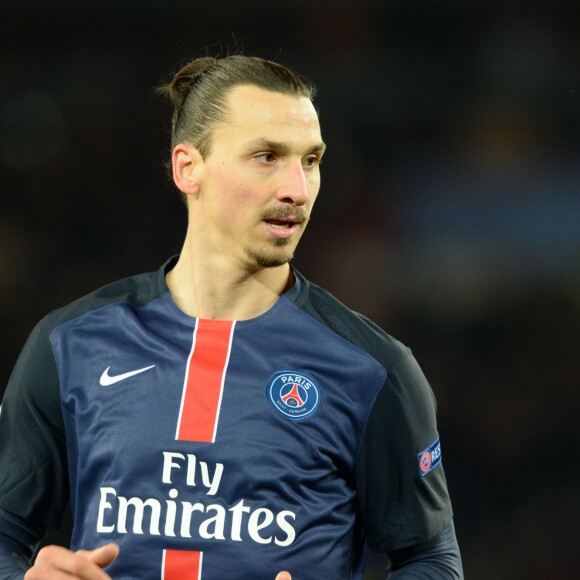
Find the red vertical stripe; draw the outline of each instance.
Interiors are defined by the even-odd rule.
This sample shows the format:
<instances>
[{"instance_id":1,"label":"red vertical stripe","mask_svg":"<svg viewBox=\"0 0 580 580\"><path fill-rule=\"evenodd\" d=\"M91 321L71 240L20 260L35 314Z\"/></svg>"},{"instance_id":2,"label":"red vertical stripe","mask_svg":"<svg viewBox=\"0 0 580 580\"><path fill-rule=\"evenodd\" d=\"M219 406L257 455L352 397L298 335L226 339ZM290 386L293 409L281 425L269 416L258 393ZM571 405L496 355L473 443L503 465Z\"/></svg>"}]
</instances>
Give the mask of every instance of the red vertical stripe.
<instances>
[{"instance_id":1,"label":"red vertical stripe","mask_svg":"<svg viewBox=\"0 0 580 580\"><path fill-rule=\"evenodd\" d=\"M202 559L203 553L199 552L178 550L164 550L163 557L163 565L162 580L201 580Z\"/></svg>"},{"instance_id":2,"label":"red vertical stripe","mask_svg":"<svg viewBox=\"0 0 580 580\"><path fill-rule=\"evenodd\" d=\"M176 436L176 440L203 442L214 442L219 416L224 380L228 362L235 322L214 320L198 319L186 375Z\"/></svg>"}]
</instances>

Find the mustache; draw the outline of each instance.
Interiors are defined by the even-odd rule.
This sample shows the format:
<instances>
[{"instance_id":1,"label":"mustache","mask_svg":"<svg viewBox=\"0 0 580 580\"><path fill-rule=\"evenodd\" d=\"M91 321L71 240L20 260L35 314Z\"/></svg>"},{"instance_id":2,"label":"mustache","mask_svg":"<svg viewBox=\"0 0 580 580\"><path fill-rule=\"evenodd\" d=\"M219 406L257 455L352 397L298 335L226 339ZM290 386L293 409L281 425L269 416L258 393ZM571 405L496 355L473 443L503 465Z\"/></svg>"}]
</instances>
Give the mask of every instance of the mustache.
<instances>
[{"instance_id":1,"label":"mustache","mask_svg":"<svg viewBox=\"0 0 580 580\"><path fill-rule=\"evenodd\" d=\"M262 211L260 215L260 220L283 220L291 218L300 222L301 223L305 223L309 221L310 217L309 213L301 207L297 207L284 205L271 208Z\"/></svg>"}]
</instances>

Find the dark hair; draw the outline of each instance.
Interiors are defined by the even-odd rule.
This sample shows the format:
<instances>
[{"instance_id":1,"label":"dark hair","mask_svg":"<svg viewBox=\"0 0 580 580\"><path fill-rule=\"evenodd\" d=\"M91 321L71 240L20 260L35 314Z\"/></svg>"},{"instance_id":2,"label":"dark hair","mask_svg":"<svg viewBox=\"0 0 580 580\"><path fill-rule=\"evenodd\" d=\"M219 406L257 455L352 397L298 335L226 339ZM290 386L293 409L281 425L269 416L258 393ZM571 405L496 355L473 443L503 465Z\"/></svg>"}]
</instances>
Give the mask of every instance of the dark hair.
<instances>
[{"instance_id":1,"label":"dark hair","mask_svg":"<svg viewBox=\"0 0 580 580\"><path fill-rule=\"evenodd\" d=\"M172 150L178 143L186 142L195 146L203 157L209 154L211 147L211 132L215 125L227 119L226 98L230 91L239 85L253 85L274 92L313 99L316 91L314 85L285 66L259 57L240 55L233 55L222 58L204 57L193 59L175 73L170 81L158 88L158 92L168 97L174 108L172 120L171 141Z\"/></svg>"}]
</instances>

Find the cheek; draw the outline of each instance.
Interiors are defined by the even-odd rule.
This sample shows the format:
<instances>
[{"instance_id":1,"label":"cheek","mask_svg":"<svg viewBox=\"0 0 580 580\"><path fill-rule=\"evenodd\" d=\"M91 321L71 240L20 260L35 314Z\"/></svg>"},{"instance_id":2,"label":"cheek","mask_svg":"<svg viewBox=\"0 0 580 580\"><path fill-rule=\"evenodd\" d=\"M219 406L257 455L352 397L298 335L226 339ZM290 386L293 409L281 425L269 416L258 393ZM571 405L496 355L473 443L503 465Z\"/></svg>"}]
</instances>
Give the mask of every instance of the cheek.
<instances>
[{"instance_id":1,"label":"cheek","mask_svg":"<svg viewBox=\"0 0 580 580\"><path fill-rule=\"evenodd\" d=\"M314 176L308 180L308 188L312 205L317 197L320 190L321 185L320 174Z\"/></svg>"},{"instance_id":2,"label":"cheek","mask_svg":"<svg viewBox=\"0 0 580 580\"><path fill-rule=\"evenodd\" d=\"M245 180L236 175L224 166L220 171L214 171L211 187L212 205L221 213L235 211L243 200L245 192L247 188Z\"/></svg>"},{"instance_id":3,"label":"cheek","mask_svg":"<svg viewBox=\"0 0 580 580\"><path fill-rule=\"evenodd\" d=\"M248 180L245 175L234 167L228 167L227 164L223 164L220 168L217 178L219 185L221 194L227 198L232 199L238 199L244 196L244 192L248 189Z\"/></svg>"},{"instance_id":4,"label":"cheek","mask_svg":"<svg viewBox=\"0 0 580 580\"><path fill-rule=\"evenodd\" d=\"M226 222L231 225L240 224L247 221L256 213L256 205L253 201L252 192L252 188L246 182L231 179L226 182L215 197L214 208L215 212Z\"/></svg>"}]
</instances>

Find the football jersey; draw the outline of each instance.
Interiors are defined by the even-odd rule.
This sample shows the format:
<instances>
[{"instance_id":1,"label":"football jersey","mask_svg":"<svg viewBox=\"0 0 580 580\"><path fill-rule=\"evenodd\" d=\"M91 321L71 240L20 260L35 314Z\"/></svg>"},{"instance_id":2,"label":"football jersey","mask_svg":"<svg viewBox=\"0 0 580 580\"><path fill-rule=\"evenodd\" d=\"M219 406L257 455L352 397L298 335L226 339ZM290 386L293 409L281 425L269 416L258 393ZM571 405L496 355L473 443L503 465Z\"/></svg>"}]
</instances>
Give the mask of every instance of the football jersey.
<instances>
[{"instance_id":1,"label":"football jersey","mask_svg":"<svg viewBox=\"0 0 580 580\"><path fill-rule=\"evenodd\" d=\"M0 507L43 526L56 526L69 496L73 515L72 549L90 549L114 540L120 546L120 556L107 571L113 579L172 580L274 579L279 570L289 570L296 579L363 579L365 542L377 552L403 548L430 539L448 523L452 515L442 467L433 393L408 348L295 272L296 283L269 311L253 319L238 321L210 320L187 316L174 303L164 279L175 258L157 272L135 276L107 286L45 317L34 330L11 376L0 421Z\"/></svg>"}]
</instances>

